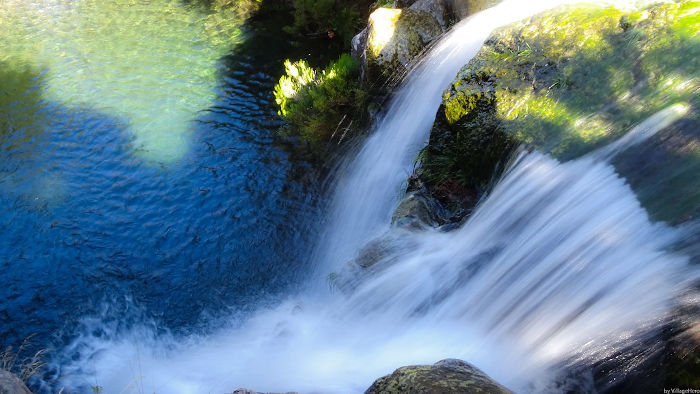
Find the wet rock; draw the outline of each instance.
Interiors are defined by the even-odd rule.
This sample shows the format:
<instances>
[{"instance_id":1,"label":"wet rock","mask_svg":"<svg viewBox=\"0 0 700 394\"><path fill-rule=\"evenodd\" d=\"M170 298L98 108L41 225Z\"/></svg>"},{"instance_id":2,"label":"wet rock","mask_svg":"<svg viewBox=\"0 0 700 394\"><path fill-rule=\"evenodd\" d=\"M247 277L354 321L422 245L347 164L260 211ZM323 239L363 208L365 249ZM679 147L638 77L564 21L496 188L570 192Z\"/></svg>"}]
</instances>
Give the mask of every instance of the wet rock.
<instances>
[{"instance_id":1,"label":"wet rock","mask_svg":"<svg viewBox=\"0 0 700 394\"><path fill-rule=\"evenodd\" d=\"M687 109L683 118L643 143L618 156L612 164L628 180L653 219L678 224L696 219L700 213L700 177L695 176L700 170L698 126L700 122L700 56L696 15L692 0L669 3L648 5L636 11L612 7L586 6L562 7L515 23L495 31L475 57L465 65L446 90L432 130L428 146L421 156L422 178L431 196L435 196L448 210L453 205L473 206L493 183L511 156L513 147L521 144L550 154L561 160L569 160L581 156L613 141L652 115L670 106L682 103Z\"/></svg>"},{"instance_id":2,"label":"wet rock","mask_svg":"<svg viewBox=\"0 0 700 394\"><path fill-rule=\"evenodd\" d=\"M372 88L374 94L381 96L400 81L417 55L423 51L428 44L447 30L452 24L461 19L496 3L496 0L395 0L392 8L379 8L370 15L368 26L351 40L351 55L361 63L362 77Z\"/></svg>"},{"instance_id":3,"label":"wet rock","mask_svg":"<svg viewBox=\"0 0 700 394\"><path fill-rule=\"evenodd\" d=\"M329 284L332 289L336 289L345 294L349 294L360 284L366 279L375 275L380 271L389 267L415 249L415 242L414 233L401 228L395 228L383 235L369 242L360 249L356 257L348 262L337 272L332 273L329 277Z\"/></svg>"},{"instance_id":4,"label":"wet rock","mask_svg":"<svg viewBox=\"0 0 700 394\"><path fill-rule=\"evenodd\" d=\"M392 225L407 229L423 229L427 227L436 227L445 222L441 217L441 208L438 203L416 192L408 194L395 210L392 216Z\"/></svg>"},{"instance_id":5,"label":"wet rock","mask_svg":"<svg viewBox=\"0 0 700 394\"><path fill-rule=\"evenodd\" d=\"M0 394L32 394L29 390L19 377L9 372L4 370L0 370Z\"/></svg>"},{"instance_id":6,"label":"wet rock","mask_svg":"<svg viewBox=\"0 0 700 394\"><path fill-rule=\"evenodd\" d=\"M344 294L349 294L370 275L376 272L376 264L389 256L399 250L394 237L390 234L386 234L369 242L360 250L355 258L347 262L339 271L331 273L328 278L330 287L339 291Z\"/></svg>"},{"instance_id":7,"label":"wet rock","mask_svg":"<svg viewBox=\"0 0 700 394\"><path fill-rule=\"evenodd\" d=\"M419 394L477 393L498 394L512 393L511 391L496 382L484 373L470 364L460 360L452 359L445 359L433 365L413 366L401 367L391 374L376 380L364 394L396 394L394 393Z\"/></svg>"},{"instance_id":8,"label":"wet rock","mask_svg":"<svg viewBox=\"0 0 700 394\"><path fill-rule=\"evenodd\" d=\"M366 67L366 62L365 51L367 43L368 35L368 28L365 28L359 33L351 40L351 56L359 62L362 66L363 72Z\"/></svg>"},{"instance_id":9,"label":"wet rock","mask_svg":"<svg viewBox=\"0 0 700 394\"><path fill-rule=\"evenodd\" d=\"M428 12L410 9L397 9L379 8L371 14L367 28L352 40L352 54L362 62L363 75L369 84L379 90L395 86L408 69L410 63L424 48L430 42L442 34L443 29L437 19Z\"/></svg>"},{"instance_id":10,"label":"wet rock","mask_svg":"<svg viewBox=\"0 0 700 394\"><path fill-rule=\"evenodd\" d=\"M485 9L498 3L498 0L446 0L443 4L446 10L449 19L460 20L465 18L468 16ZM422 2L419 0L394 0L393 8L406 8L414 6L417 3Z\"/></svg>"},{"instance_id":11,"label":"wet rock","mask_svg":"<svg viewBox=\"0 0 700 394\"><path fill-rule=\"evenodd\" d=\"M441 27L444 32L449 25L450 19L450 14L448 10L447 4L442 0L419 0L410 5L409 9L416 11L422 11L427 13L434 17Z\"/></svg>"}]
</instances>

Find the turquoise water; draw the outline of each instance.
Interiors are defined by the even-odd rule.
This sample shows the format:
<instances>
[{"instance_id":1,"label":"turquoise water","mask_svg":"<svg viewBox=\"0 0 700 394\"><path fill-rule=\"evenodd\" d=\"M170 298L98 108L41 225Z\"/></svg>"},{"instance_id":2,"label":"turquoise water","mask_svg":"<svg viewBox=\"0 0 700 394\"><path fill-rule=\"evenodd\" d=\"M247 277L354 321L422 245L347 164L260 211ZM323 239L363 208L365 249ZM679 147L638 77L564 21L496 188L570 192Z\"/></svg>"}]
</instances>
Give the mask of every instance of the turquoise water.
<instances>
[{"instance_id":1,"label":"turquoise water","mask_svg":"<svg viewBox=\"0 0 700 394\"><path fill-rule=\"evenodd\" d=\"M119 0L115 1L75 0L38 1L6 0L0 4L0 39L3 43L0 61L11 70L22 71L33 70L41 80L41 97L45 100L60 103L71 109L80 108L98 111L118 119L134 138L134 152L152 161L169 162L182 158L188 152L193 124L198 112L210 108L216 98L217 78L216 61L240 40L240 26L256 4L243 4L224 12L208 12L202 7L184 6L176 2Z\"/></svg>"}]
</instances>

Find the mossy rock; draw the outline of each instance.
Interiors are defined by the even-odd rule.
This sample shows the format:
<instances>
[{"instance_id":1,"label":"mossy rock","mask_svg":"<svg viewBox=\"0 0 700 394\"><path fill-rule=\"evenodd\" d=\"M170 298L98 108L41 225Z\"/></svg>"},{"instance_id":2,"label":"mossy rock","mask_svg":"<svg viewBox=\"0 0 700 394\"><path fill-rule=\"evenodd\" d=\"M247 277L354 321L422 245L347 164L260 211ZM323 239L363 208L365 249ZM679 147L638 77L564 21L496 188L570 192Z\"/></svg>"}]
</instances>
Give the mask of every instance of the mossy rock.
<instances>
[{"instance_id":1,"label":"mossy rock","mask_svg":"<svg viewBox=\"0 0 700 394\"><path fill-rule=\"evenodd\" d=\"M460 360L446 359L433 365L411 366L399 368L391 374L377 379L364 394L434 394L467 393L502 394L511 393L511 391L497 383L480 370L470 364Z\"/></svg>"},{"instance_id":2,"label":"mossy rock","mask_svg":"<svg viewBox=\"0 0 700 394\"><path fill-rule=\"evenodd\" d=\"M484 187L515 144L523 143L563 160L576 158L616 139L653 114L674 104L682 103L690 109L683 119L657 135L655 149L666 150L673 163L673 172L669 174L665 165L647 166L645 179L634 172L639 168L616 159L616 165L624 177L639 180L631 183L654 219L676 222L697 218L700 202L700 145L697 133L700 104L700 1L679 1L653 5L634 11L598 6L573 6L561 7L505 27L493 33L479 52L459 73L446 91L426 150L421 157L428 185L452 184L473 191ZM485 150L490 153L483 165L492 169L475 169L467 156ZM661 200L653 190L659 183L669 188ZM683 200L681 205L668 210L666 200ZM506 145L501 149L494 145L502 142ZM489 142L485 136L496 133ZM444 163L463 163L449 166ZM652 149L646 145L638 149Z\"/></svg>"},{"instance_id":3,"label":"mossy rock","mask_svg":"<svg viewBox=\"0 0 700 394\"><path fill-rule=\"evenodd\" d=\"M379 87L394 86L406 72L411 62L425 47L429 42L442 34L442 28L436 19L427 12L408 9L396 9L378 8L370 17L364 54L366 61L366 77L370 84Z\"/></svg>"},{"instance_id":4,"label":"mossy rock","mask_svg":"<svg viewBox=\"0 0 700 394\"><path fill-rule=\"evenodd\" d=\"M391 221L394 226L406 229L420 230L429 227L437 227L446 222L442 208L438 202L426 197L421 192L411 192L405 197L393 212Z\"/></svg>"}]
</instances>

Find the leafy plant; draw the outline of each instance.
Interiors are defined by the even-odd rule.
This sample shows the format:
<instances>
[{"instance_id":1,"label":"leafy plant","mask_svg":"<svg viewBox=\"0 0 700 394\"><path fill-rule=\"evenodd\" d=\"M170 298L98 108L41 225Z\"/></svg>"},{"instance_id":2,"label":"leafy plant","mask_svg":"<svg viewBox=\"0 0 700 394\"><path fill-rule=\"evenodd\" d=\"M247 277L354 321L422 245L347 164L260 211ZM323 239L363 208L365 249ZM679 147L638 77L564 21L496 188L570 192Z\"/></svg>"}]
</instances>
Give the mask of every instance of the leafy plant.
<instances>
[{"instance_id":1,"label":"leafy plant","mask_svg":"<svg viewBox=\"0 0 700 394\"><path fill-rule=\"evenodd\" d=\"M362 117L366 101L366 94L360 87L357 62L347 54L343 54L337 61L333 62L323 71L314 70L303 60L295 62L285 61L285 74L280 79L274 90L276 101L280 106L279 114L287 121L287 126L283 130L283 134L299 136L301 140L315 145L335 139L340 143L352 128L353 119Z\"/></svg>"}]
</instances>

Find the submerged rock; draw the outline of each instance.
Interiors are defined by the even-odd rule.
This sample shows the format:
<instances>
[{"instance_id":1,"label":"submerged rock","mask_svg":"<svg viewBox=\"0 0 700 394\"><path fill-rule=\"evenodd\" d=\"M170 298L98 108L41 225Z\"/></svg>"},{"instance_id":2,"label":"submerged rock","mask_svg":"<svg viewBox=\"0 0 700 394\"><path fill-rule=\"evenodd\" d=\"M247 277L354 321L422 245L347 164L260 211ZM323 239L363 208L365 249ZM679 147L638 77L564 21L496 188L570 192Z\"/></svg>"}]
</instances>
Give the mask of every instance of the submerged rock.
<instances>
[{"instance_id":1,"label":"submerged rock","mask_svg":"<svg viewBox=\"0 0 700 394\"><path fill-rule=\"evenodd\" d=\"M13 374L7 371L0 369L0 394L32 394L20 378Z\"/></svg>"},{"instance_id":2,"label":"submerged rock","mask_svg":"<svg viewBox=\"0 0 700 394\"><path fill-rule=\"evenodd\" d=\"M414 2L396 4L406 8L379 8L370 15L367 27L352 39L351 46L352 55L361 62L364 79L373 87L374 93L380 94L385 92L388 88L395 86L408 69L410 64L421 51L433 40L441 35L445 30L450 17L444 0L419 0Z\"/></svg>"},{"instance_id":3,"label":"submerged rock","mask_svg":"<svg viewBox=\"0 0 700 394\"><path fill-rule=\"evenodd\" d=\"M586 5L559 8L507 26L493 33L479 52L459 73L446 90L431 133L429 145L421 156L422 178L431 192L445 204L472 204L498 174L515 146L522 144L547 152L562 160L575 158L613 141L656 112L680 103L688 109L684 118L657 134L653 140L632 149L633 154L616 157L615 165L624 177L632 180L632 187L655 219L676 222L691 220L700 214L700 140L697 127L700 122L700 17L697 1L680 1L647 6L637 11Z\"/></svg>"},{"instance_id":4,"label":"submerged rock","mask_svg":"<svg viewBox=\"0 0 700 394\"><path fill-rule=\"evenodd\" d=\"M416 192L412 192L405 197L395 210L392 216L392 225L407 229L422 229L428 227L437 227L445 222L442 215L441 208L437 202L426 197L420 193Z\"/></svg>"},{"instance_id":5,"label":"submerged rock","mask_svg":"<svg viewBox=\"0 0 700 394\"><path fill-rule=\"evenodd\" d=\"M367 27L354 37L351 42L351 55L362 64L362 75L375 94L382 95L391 88L395 87L408 70L411 64L427 45L438 37L457 21L495 4L497 0L395 0L392 8L379 8L370 15Z\"/></svg>"},{"instance_id":6,"label":"submerged rock","mask_svg":"<svg viewBox=\"0 0 700 394\"><path fill-rule=\"evenodd\" d=\"M483 372L472 365L463 361L454 359L445 359L433 365L413 366L407 366L398 369L391 374L378 379L367 390L364 394L397 394L402 393L411 394L430 394L467 393L477 393L500 394L511 393L511 391L496 382Z\"/></svg>"},{"instance_id":7,"label":"submerged rock","mask_svg":"<svg viewBox=\"0 0 700 394\"><path fill-rule=\"evenodd\" d=\"M415 249L415 238L411 236L413 233L402 228L396 228L370 241L359 250L356 256L345 264L340 270L329 275L329 284L331 288L340 290L342 293L349 294L359 285L368 278L376 276L378 272L389 267L395 263Z\"/></svg>"}]
</instances>

